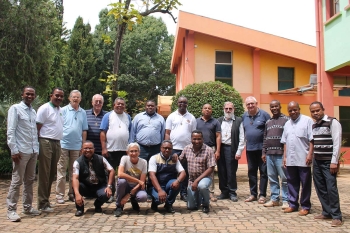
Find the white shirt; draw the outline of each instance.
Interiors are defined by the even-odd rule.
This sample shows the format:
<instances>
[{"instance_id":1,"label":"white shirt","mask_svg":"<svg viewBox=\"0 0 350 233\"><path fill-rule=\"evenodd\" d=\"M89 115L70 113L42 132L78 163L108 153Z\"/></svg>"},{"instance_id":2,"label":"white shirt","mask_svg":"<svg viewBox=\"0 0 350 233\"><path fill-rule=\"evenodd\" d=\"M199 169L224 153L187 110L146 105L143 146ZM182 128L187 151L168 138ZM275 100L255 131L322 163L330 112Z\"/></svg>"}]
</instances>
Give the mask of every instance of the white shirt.
<instances>
[{"instance_id":1,"label":"white shirt","mask_svg":"<svg viewBox=\"0 0 350 233\"><path fill-rule=\"evenodd\" d=\"M126 151L126 150L128 144L129 134L129 126L130 122L128 117L126 113L120 114L115 113L115 111L111 111L110 115L109 116L109 128L106 134L107 142L107 150L110 151Z\"/></svg>"},{"instance_id":2,"label":"white shirt","mask_svg":"<svg viewBox=\"0 0 350 233\"><path fill-rule=\"evenodd\" d=\"M231 145L231 132L233 121L232 119L228 120L227 120L224 118L221 125L221 140L223 144L227 145ZM241 123L239 127L239 142L238 147L236 153L236 155L241 155L243 150L244 150L245 144L245 136L244 132L243 123Z\"/></svg>"},{"instance_id":3,"label":"white shirt","mask_svg":"<svg viewBox=\"0 0 350 233\"><path fill-rule=\"evenodd\" d=\"M37 124L42 124L42 126L39 133L39 137L40 137L57 140L61 140L63 137L63 116L61 110L61 108L55 106L50 102L43 104L37 111L37 116L36 120Z\"/></svg>"}]
</instances>

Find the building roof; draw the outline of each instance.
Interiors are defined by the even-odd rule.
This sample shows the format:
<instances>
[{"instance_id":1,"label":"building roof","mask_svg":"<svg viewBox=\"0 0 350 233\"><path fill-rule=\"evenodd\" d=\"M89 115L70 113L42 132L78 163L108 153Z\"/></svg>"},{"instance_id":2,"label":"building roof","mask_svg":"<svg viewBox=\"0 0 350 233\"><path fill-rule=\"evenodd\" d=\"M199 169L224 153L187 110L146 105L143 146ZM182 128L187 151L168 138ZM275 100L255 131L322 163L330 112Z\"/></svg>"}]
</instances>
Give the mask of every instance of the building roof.
<instances>
[{"instance_id":1,"label":"building roof","mask_svg":"<svg viewBox=\"0 0 350 233\"><path fill-rule=\"evenodd\" d=\"M187 30L230 41L252 47L301 60L316 64L316 47L281 37L255 30L217 20L194 14L181 11L179 12L177 27L171 64L171 69L173 72L182 54L184 39Z\"/></svg>"}]
</instances>

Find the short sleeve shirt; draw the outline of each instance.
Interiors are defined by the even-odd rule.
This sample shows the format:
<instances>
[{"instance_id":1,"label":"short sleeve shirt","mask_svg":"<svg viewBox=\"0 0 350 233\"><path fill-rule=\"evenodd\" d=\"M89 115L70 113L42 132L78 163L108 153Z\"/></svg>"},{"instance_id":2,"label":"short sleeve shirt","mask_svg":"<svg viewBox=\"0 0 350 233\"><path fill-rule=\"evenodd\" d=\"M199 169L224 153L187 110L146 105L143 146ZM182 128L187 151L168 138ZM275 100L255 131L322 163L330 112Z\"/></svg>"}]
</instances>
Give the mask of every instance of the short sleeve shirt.
<instances>
[{"instance_id":1,"label":"short sleeve shirt","mask_svg":"<svg viewBox=\"0 0 350 233\"><path fill-rule=\"evenodd\" d=\"M201 117L196 119L196 128L197 130L201 130L203 134L204 143L209 146L211 147L216 146L216 133L220 133L221 131L221 126L217 119L212 118L207 121L203 121L205 120Z\"/></svg>"},{"instance_id":2,"label":"short sleeve shirt","mask_svg":"<svg viewBox=\"0 0 350 233\"><path fill-rule=\"evenodd\" d=\"M64 121L62 112L60 107L55 106L50 102L43 104L37 111L37 116L36 120L37 124L42 124L42 126L39 133L39 137L40 137L57 140L61 140L63 136L63 123Z\"/></svg>"},{"instance_id":3,"label":"short sleeve shirt","mask_svg":"<svg viewBox=\"0 0 350 233\"><path fill-rule=\"evenodd\" d=\"M126 155L122 157L120 162L120 166L124 167L124 172L129 175L137 179L140 179L142 173L143 174L147 174L147 162L145 159L139 158L138 162L137 164L133 164L130 160L130 156ZM128 183L132 185L136 185L136 183L127 181L129 182Z\"/></svg>"}]
</instances>

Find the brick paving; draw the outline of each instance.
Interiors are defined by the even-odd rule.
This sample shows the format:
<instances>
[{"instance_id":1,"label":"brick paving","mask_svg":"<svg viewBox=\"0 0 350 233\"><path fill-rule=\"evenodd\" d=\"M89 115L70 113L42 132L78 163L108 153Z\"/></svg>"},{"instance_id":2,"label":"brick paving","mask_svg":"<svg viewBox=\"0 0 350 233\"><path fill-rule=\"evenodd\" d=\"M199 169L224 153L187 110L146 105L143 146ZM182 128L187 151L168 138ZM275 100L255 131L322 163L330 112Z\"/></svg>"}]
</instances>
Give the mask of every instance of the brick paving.
<instances>
[{"instance_id":1,"label":"brick paving","mask_svg":"<svg viewBox=\"0 0 350 233\"><path fill-rule=\"evenodd\" d=\"M56 205L53 213L44 213L39 216L34 217L21 215L22 205L20 199L18 212L22 218L21 222L11 222L6 219L6 197L10 182L9 178L0 180L0 232L28 232L32 233L69 232L163 232L253 232L306 232L350 232L349 209L350 203L349 187L350 165L342 166L338 181L339 192L344 223L343 227L332 228L329 221L315 221L313 217L321 212L321 207L314 189L312 195L312 210L311 214L301 217L296 212L285 215L279 207L266 208L256 202L245 204L244 199L249 195L249 191L246 165L239 165L238 174L238 202L234 203L228 200L211 203L209 215L196 211L192 212L187 210L185 202L178 200L174 203L175 214L169 214L164 212L162 207L159 208L160 212L155 212L150 209L150 203L140 203L141 210L139 214L133 211L130 203L126 203L124 214L118 218L114 217L113 212L116 203L107 204L103 205L103 213L94 214L93 200L86 200L85 215L81 217L75 217L75 204L67 201L64 205ZM216 177L216 194L219 194L218 181ZM55 201L53 193L51 197L52 205ZM36 193L33 204L36 208ZM37 186L35 182L35 191Z\"/></svg>"}]
</instances>

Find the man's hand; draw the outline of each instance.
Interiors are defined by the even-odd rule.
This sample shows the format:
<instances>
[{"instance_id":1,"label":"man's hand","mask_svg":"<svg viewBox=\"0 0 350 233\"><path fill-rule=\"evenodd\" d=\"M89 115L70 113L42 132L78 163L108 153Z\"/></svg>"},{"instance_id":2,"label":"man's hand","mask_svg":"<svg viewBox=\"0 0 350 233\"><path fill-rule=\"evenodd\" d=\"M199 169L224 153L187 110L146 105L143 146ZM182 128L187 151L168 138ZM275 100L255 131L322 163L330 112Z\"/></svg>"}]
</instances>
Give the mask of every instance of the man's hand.
<instances>
[{"instance_id":1,"label":"man's hand","mask_svg":"<svg viewBox=\"0 0 350 233\"><path fill-rule=\"evenodd\" d=\"M171 187L173 190L177 190L180 186L180 184L178 180L174 180L176 181L172 182Z\"/></svg>"},{"instance_id":2,"label":"man's hand","mask_svg":"<svg viewBox=\"0 0 350 233\"><path fill-rule=\"evenodd\" d=\"M175 152L172 156L172 162L177 163L178 160L178 156Z\"/></svg>"},{"instance_id":3,"label":"man's hand","mask_svg":"<svg viewBox=\"0 0 350 233\"><path fill-rule=\"evenodd\" d=\"M283 159L283 167L286 168L286 156L284 154Z\"/></svg>"},{"instance_id":4,"label":"man's hand","mask_svg":"<svg viewBox=\"0 0 350 233\"><path fill-rule=\"evenodd\" d=\"M75 203L79 206L83 206L84 204L84 200L82 196L80 194L76 194L75 197Z\"/></svg>"},{"instance_id":5,"label":"man's hand","mask_svg":"<svg viewBox=\"0 0 350 233\"><path fill-rule=\"evenodd\" d=\"M198 186L198 182L194 181L191 186L192 191L197 191Z\"/></svg>"},{"instance_id":6,"label":"man's hand","mask_svg":"<svg viewBox=\"0 0 350 233\"><path fill-rule=\"evenodd\" d=\"M331 163L330 166L330 173L332 174L336 174L339 170L338 164L335 164Z\"/></svg>"},{"instance_id":7,"label":"man's hand","mask_svg":"<svg viewBox=\"0 0 350 233\"><path fill-rule=\"evenodd\" d=\"M130 194L127 194L121 199L120 203L122 206L126 204L130 197Z\"/></svg>"},{"instance_id":8,"label":"man's hand","mask_svg":"<svg viewBox=\"0 0 350 233\"><path fill-rule=\"evenodd\" d=\"M220 152L216 151L214 155L215 155L215 159L217 162L220 157Z\"/></svg>"},{"instance_id":9,"label":"man's hand","mask_svg":"<svg viewBox=\"0 0 350 233\"><path fill-rule=\"evenodd\" d=\"M241 155L236 154L235 157L236 160L240 160L241 159Z\"/></svg>"},{"instance_id":10,"label":"man's hand","mask_svg":"<svg viewBox=\"0 0 350 233\"><path fill-rule=\"evenodd\" d=\"M107 186L104 191L106 192L104 193L106 193L108 198L111 197L112 193L111 187L110 189L108 186Z\"/></svg>"},{"instance_id":11,"label":"man's hand","mask_svg":"<svg viewBox=\"0 0 350 233\"><path fill-rule=\"evenodd\" d=\"M159 202L162 203L164 203L166 200L167 195L165 191L161 189L161 190L158 191Z\"/></svg>"},{"instance_id":12,"label":"man's hand","mask_svg":"<svg viewBox=\"0 0 350 233\"><path fill-rule=\"evenodd\" d=\"M266 162L266 154L263 154L261 157L262 160L265 164Z\"/></svg>"},{"instance_id":13,"label":"man's hand","mask_svg":"<svg viewBox=\"0 0 350 233\"><path fill-rule=\"evenodd\" d=\"M21 158L21 157L20 153L12 155L11 154L12 161L16 163L17 164L20 162Z\"/></svg>"},{"instance_id":14,"label":"man's hand","mask_svg":"<svg viewBox=\"0 0 350 233\"><path fill-rule=\"evenodd\" d=\"M141 186L141 188L140 186L141 190L145 190L145 183L143 181L139 180L138 184Z\"/></svg>"},{"instance_id":15,"label":"man's hand","mask_svg":"<svg viewBox=\"0 0 350 233\"><path fill-rule=\"evenodd\" d=\"M311 165L312 161L312 154L308 154L306 158L306 165Z\"/></svg>"},{"instance_id":16,"label":"man's hand","mask_svg":"<svg viewBox=\"0 0 350 233\"><path fill-rule=\"evenodd\" d=\"M108 153L107 149L102 149L102 156L106 158L106 160L109 156L109 153Z\"/></svg>"}]
</instances>

